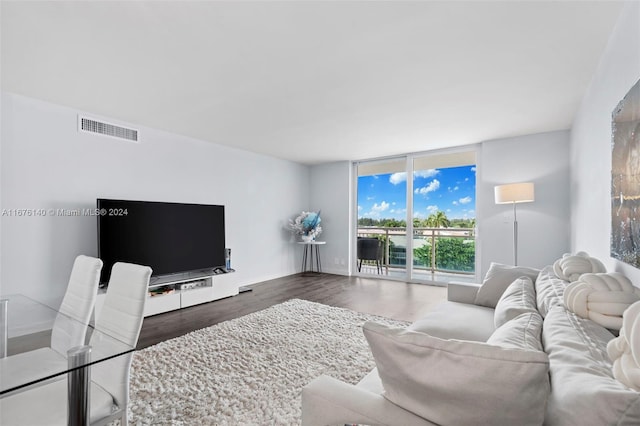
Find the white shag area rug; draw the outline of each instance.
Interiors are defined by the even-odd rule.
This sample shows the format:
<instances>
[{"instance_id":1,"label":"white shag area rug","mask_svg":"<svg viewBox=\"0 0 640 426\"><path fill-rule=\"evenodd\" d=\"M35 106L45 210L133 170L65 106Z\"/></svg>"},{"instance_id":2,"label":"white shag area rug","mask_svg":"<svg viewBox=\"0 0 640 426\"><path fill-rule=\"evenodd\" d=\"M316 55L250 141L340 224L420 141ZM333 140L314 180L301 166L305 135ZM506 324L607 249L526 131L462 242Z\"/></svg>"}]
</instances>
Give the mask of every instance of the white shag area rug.
<instances>
[{"instance_id":1,"label":"white shag area rug","mask_svg":"<svg viewBox=\"0 0 640 426\"><path fill-rule=\"evenodd\" d=\"M135 425L300 425L302 387L323 373L354 385L376 366L361 328L364 322L371 320L404 327L407 323L297 299L293 299L264 310L187 334L136 352L132 361L129 412L129 421Z\"/></svg>"}]
</instances>

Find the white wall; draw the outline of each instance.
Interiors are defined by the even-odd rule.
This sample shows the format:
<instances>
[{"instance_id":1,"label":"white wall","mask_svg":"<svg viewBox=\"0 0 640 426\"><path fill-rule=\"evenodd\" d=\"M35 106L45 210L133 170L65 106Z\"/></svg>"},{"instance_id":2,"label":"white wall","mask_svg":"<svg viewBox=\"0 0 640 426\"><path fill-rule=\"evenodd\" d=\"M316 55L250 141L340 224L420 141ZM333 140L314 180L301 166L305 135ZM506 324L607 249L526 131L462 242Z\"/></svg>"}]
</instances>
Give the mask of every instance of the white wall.
<instances>
[{"instance_id":1,"label":"white wall","mask_svg":"<svg viewBox=\"0 0 640 426\"><path fill-rule=\"evenodd\" d=\"M350 162L345 161L312 166L310 177L310 209L314 211L322 210L321 216L323 232L318 239L328 243L320 249L323 272L347 275L351 274L351 256L349 248L354 234L351 218L352 202L352 167Z\"/></svg>"},{"instance_id":2,"label":"white wall","mask_svg":"<svg viewBox=\"0 0 640 426\"><path fill-rule=\"evenodd\" d=\"M480 147L477 174L477 217L479 246L478 251L481 261L479 278L483 277L491 261L513 265L513 209L511 205L496 205L494 201L494 186L509 183L532 181L535 185L535 202L518 204L517 211L519 230L518 265L541 267L550 264L569 250L569 174L569 131L559 131L484 142Z\"/></svg>"},{"instance_id":3,"label":"white wall","mask_svg":"<svg viewBox=\"0 0 640 426\"><path fill-rule=\"evenodd\" d=\"M94 208L97 197L141 200L225 204L227 246L232 248L232 265L238 273L215 278L220 284L238 286L296 273L299 267L299 247L290 243L290 234L283 229L287 220L309 204L309 170L307 166L147 128L140 128L141 142L137 144L77 131L77 110L71 109L4 92L2 96L2 137L1 204L4 209L31 208ZM5 217L1 223L2 243L2 294L20 292L44 301L58 302L64 292L73 260L77 254L97 255L96 217Z\"/></svg>"},{"instance_id":4,"label":"white wall","mask_svg":"<svg viewBox=\"0 0 640 426\"><path fill-rule=\"evenodd\" d=\"M584 250L603 261L608 270L624 272L636 285L640 287L640 270L618 261L610 257L611 209L611 122L613 110L640 77L640 2L628 2L621 14L580 108L572 127L571 148L571 215L572 232L571 245L572 251Z\"/></svg>"}]
</instances>

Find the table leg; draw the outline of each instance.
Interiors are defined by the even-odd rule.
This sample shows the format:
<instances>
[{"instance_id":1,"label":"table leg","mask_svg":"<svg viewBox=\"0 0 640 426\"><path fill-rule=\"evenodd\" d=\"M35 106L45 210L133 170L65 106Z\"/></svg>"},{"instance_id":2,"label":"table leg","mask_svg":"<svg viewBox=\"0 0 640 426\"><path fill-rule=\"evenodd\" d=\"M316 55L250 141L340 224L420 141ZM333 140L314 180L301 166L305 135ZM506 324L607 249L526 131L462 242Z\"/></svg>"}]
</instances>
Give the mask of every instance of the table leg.
<instances>
[{"instance_id":1,"label":"table leg","mask_svg":"<svg viewBox=\"0 0 640 426\"><path fill-rule=\"evenodd\" d=\"M302 273L306 272L307 259L308 251L308 245L304 245L303 251L302 266L301 271Z\"/></svg>"},{"instance_id":2,"label":"table leg","mask_svg":"<svg viewBox=\"0 0 640 426\"><path fill-rule=\"evenodd\" d=\"M91 347L86 345L72 348L67 351L69 372L68 377L68 426L86 426L90 424L90 377L91 373L89 364L91 360Z\"/></svg>"},{"instance_id":3,"label":"table leg","mask_svg":"<svg viewBox=\"0 0 640 426\"><path fill-rule=\"evenodd\" d=\"M316 268L318 273L322 272L321 271L321 264L319 250L320 247L318 245L316 248Z\"/></svg>"},{"instance_id":4,"label":"table leg","mask_svg":"<svg viewBox=\"0 0 640 426\"><path fill-rule=\"evenodd\" d=\"M0 299L0 358L4 358L7 357L8 345L8 305L9 299Z\"/></svg>"}]
</instances>

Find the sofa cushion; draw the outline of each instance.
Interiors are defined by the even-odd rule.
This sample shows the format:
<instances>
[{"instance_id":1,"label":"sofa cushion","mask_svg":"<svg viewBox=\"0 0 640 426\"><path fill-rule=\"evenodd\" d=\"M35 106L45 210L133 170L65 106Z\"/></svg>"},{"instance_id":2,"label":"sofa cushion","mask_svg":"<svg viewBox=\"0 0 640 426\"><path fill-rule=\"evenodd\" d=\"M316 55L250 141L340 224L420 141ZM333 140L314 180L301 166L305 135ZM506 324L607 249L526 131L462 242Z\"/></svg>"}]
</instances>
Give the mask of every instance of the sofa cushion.
<instances>
[{"instance_id":1,"label":"sofa cushion","mask_svg":"<svg viewBox=\"0 0 640 426\"><path fill-rule=\"evenodd\" d=\"M531 268L506 265L495 263L491 263L490 267L486 274L482 284L476 295L475 304L492 308L495 308L498 301L508 286L516 279L522 276L525 276L535 280L539 273L539 270Z\"/></svg>"},{"instance_id":2,"label":"sofa cushion","mask_svg":"<svg viewBox=\"0 0 640 426\"><path fill-rule=\"evenodd\" d=\"M384 392L384 388L380 378L378 372L377 368L374 368L371 372L366 375L363 379L361 379L357 386L368 391L379 395Z\"/></svg>"},{"instance_id":3,"label":"sofa cushion","mask_svg":"<svg viewBox=\"0 0 640 426\"><path fill-rule=\"evenodd\" d=\"M487 344L516 349L539 351L543 351L541 336L543 321L542 317L536 312L526 312L507 322L495 330L493 334L487 339Z\"/></svg>"},{"instance_id":4,"label":"sofa cushion","mask_svg":"<svg viewBox=\"0 0 640 426\"><path fill-rule=\"evenodd\" d=\"M556 306L548 312L543 325L543 345L549 356L551 384L553 391L549 396L545 425L583 425L588 418L588 424L599 425L640 425L640 393L630 390L613 377L612 364L606 351L606 345L614 336L605 328L589 320L581 318L560 306Z\"/></svg>"},{"instance_id":5,"label":"sofa cushion","mask_svg":"<svg viewBox=\"0 0 640 426\"><path fill-rule=\"evenodd\" d=\"M499 300L496 306L494 316L494 325L497 328L521 314L527 312L537 312L536 307L536 298L533 283L529 277L520 277L513 281L507 288Z\"/></svg>"},{"instance_id":6,"label":"sofa cushion","mask_svg":"<svg viewBox=\"0 0 640 426\"><path fill-rule=\"evenodd\" d=\"M534 284L536 295L537 308L542 317L546 317L547 313L555 306L563 306L563 296L564 290L569 283L559 278L555 275L551 266L547 266L541 270Z\"/></svg>"},{"instance_id":7,"label":"sofa cushion","mask_svg":"<svg viewBox=\"0 0 640 426\"><path fill-rule=\"evenodd\" d=\"M385 391L384 396L395 404L437 424L474 425L484 424L499 425L539 425L543 422L545 402L549 391L548 358L544 352L516 350L488 345L484 343L442 339L414 331L368 322L363 325L364 333L370 345Z\"/></svg>"},{"instance_id":8,"label":"sofa cushion","mask_svg":"<svg viewBox=\"0 0 640 426\"><path fill-rule=\"evenodd\" d=\"M413 323L409 328L411 330L425 333L445 339L454 339L486 342L487 338L494 332L494 310L490 308L474 305L462 303L446 301L438 305L421 319Z\"/></svg>"}]
</instances>

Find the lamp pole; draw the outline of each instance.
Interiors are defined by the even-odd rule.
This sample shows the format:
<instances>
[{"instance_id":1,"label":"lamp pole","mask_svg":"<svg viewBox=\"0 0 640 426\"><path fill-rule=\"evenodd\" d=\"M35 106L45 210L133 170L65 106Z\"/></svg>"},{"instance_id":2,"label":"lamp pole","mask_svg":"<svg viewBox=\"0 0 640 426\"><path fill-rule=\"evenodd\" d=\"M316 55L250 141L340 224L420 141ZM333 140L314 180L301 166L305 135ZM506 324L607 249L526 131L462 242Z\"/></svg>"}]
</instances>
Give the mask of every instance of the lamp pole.
<instances>
[{"instance_id":1,"label":"lamp pole","mask_svg":"<svg viewBox=\"0 0 640 426\"><path fill-rule=\"evenodd\" d=\"M518 255L517 251L518 247L518 226L516 208L516 202L513 202L513 213L514 217L513 232L513 244L514 262L514 266L517 266L518 262Z\"/></svg>"},{"instance_id":2,"label":"lamp pole","mask_svg":"<svg viewBox=\"0 0 640 426\"><path fill-rule=\"evenodd\" d=\"M518 265L518 231L517 212L516 203L531 202L535 200L534 188L534 184L530 182L525 182L523 183L515 183L495 186L494 189L495 200L496 204L504 204L513 203L513 247L514 265Z\"/></svg>"}]
</instances>

